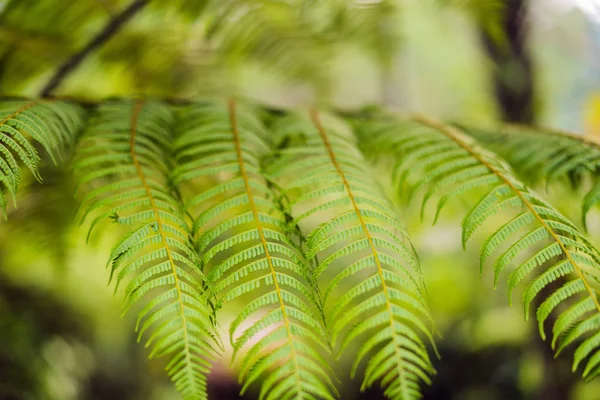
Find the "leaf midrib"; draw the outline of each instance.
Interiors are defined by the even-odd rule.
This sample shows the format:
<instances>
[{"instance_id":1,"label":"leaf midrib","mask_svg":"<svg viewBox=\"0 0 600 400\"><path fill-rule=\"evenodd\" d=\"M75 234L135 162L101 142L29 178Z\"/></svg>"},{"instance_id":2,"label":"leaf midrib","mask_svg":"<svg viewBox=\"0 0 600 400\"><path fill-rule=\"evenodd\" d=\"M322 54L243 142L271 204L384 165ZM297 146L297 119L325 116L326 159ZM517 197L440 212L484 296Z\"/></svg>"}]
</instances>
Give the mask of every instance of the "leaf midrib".
<instances>
[{"instance_id":1,"label":"leaf midrib","mask_svg":"<svg viewBox=\"0 0 600 400\"><path fill-rule=\"evenodd\" d=\"M404 369L400 366L404 360L399 350L392 310L392 306L382 268L372 237L364 220L355 199L349 184L341 167L338 162L326 132L321 122L318 110L313 107L310 112L311 119L321 138L332 164L339 176L348 194L349 198L367 239L376 264L377 270L385 297L387 310L390 324L392 340L394 344L394 351L399 361L396 365L398 370L401 389L401 393L406 390L405 382Z\"/></svg>"},{"instance_id":2,"label":"leaf midrib","mask_svg":"<svg viewBox=\"0 0 600 400\"><path fill-rule=\"evenodd\" d=\"M487 168L500 179L520 198L522 202L559 245L567 258L572 265L576 273L582 281L588 293L593 300L597 310L600 314L600 305L594 290L585 277L582 270L572 257L567 249L554 231L540 215L535 210L533 205L511 181L498 169L488 162L477 152L470 146L458 137L455 131L451 128L445 126L422 116L414 117L415 121L430 127L443 134L464 149L483 165Z\"/></svg>"},{"instance_id":3,"label":"leaf midrib","mask_svg":"<svg viewBox=\"0 0 600 400\"><path fill-rule=\"evenodd\" d=\"M149 200L154 214L159 234L167 255L173 276L177 295L182 323L186 368L189 381L196 386L196 380L194 379L193 362L191 357L191 353L188 329L182 292L180 285L180 280L176 270L176 267L170 247L168 244L159 210L157 206L151 189L147 182L141 165L136 154L135 149L137 130L137 126L140 114L145 102L142 100L137 100L133 109L131 121L130 154L138 176Z\"/></svg>"},{"instance_id":4,"label":"leaf midrib","mask_svg":"<svg viewBox=\"0 0 600 400\"><path fill-rule=\"evenodd\" d=\"M241 175L243 179L246 192L248 196L249 205L252 211L259 235L260 240L265 253L265 257L268 263L279 302L288 338L288 342L291 349L291 356L294 367L294 375L296 375L296 387L298 392L298 396L302 397L303 387L302 389L299 367L296 350L293 341L293 336L291 331L290 324L285 305L274 267L260 220L259 215L254 199L246 170L242 152L240 138L237 121L236 107L236 103L234 99L230 99L228 103L228 108L231 131L234 139L235 149Z\"/></svg>"}]
</instances>

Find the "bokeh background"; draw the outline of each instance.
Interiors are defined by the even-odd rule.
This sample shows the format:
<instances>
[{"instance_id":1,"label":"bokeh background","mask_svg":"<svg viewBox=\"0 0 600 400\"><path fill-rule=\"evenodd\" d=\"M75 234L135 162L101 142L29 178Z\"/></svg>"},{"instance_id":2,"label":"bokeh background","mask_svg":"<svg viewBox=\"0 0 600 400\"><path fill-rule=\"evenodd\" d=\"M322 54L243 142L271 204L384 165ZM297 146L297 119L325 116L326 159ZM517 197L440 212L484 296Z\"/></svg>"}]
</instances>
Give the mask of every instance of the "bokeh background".
<instances>
[{"instance_id":1,"label":"bokeh background","mask_svg":"<svg viewBox=\"0 0 600 400\"><path fill-rule=\"evenodd\" d=\"M479 124L501 119L549 126L600 137L600 3L595 0L505 0L502 15L494 1L473 0L309 1L302 8L295 1L155 1L147 5L104 45L84 60L54 93L58 96L71 96L91 102L110 97L149 96L192 99L199 96L242 95L274 108L301 107L315 102L347 114L375 105L406 113L418 112L437 118ZM68 171L46 163L43 186L30 178L19 196L19 207L9 210L9 220L0 222L0 400L150 399L163 400L179 398L165 374L163 360L147 360L145 348L136 342L133 312L121 317L120 294L107 285L106 259L119 231L96 236L86 245L85 230L72 221L77 207ZM540 340L535 321L524 321L517 293L510 308L504 286L495 289L489 270L479 277L478 249L484 237L478 236L464 252L460 244L460 219L464 209L459 202L445 212L435 226L418 218L418 204L406 206L401 215L419 252L435 321L443 339L438 340L443 359L435 361L438 372L433 385L425 390L425 399L474 400L600 400L600 382L584 383L570 372L570 358L566 355L554 360L547 343ZM116 0L0 0L0 96L37 96L54 71L129 3ZM213 399L235 399L239 390L236 373L226 354L215 366L208 385ZM539 189L564 213L578 222L580 193L553 186ZM349 383L344 399L382 399L376 390L359 395L357 382ZM595 211L588 222L590 240L600 245L600 212ZM280 38L295 46L277 46Z\"/></svg>"}]
</instances>

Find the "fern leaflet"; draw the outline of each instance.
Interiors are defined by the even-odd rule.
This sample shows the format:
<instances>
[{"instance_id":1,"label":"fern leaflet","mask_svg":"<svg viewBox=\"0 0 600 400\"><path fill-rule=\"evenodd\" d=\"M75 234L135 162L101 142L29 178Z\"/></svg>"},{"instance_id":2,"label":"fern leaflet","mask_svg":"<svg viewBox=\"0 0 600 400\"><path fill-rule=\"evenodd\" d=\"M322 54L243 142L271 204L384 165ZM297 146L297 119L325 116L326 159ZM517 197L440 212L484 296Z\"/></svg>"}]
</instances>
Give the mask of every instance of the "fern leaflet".
<instances>
[{"instance_id":1,"label":"fern leaflet","mask_svg":"<svg viewBox=\"0 0 600 400\"><path fill-rule=\"evenodd\" d=\"M107 264L111 269L111 281L116 273L116 287L125 279L132 277L125 290L124 310L144 299L144 304L139 314L136 327L140 338L147 332L151 332L145 346L153 346L149 357L170 355L171 359L166 368L169 375L185 399L206 399L206 377L219 342L213 331L212 312L205 291L205 281L200 269L200 261L193 247L190 228L182 212L182 205L170 188L168 154L172 140L169 128L172 121L171 111L159 103L137 101L104 104L99 108L78 146L74 168L79 178L80 189L89 188L82 204L81 222L94 214L90 229L110 217L117 223L127 225L129 234L114 247Z\"/></svg>"},{"instance_id":2,"label":"fern leaflet","mask_svg":"<svg viewBox=\"0 0 600 400\"><path fill-rule=\"evenodd\" d=\"M502 127L496 130L467 128L467 132L477 138L504 157L518 172L534 181L544 180L548 183L566 176L574 187L578 186L584 176L591 176L594 182L593 186L584 198L582 209L582 222L586 226L586 217L589 211L600 202L600 180L598 176L600 169L600 144L596 139L554 130L510 125Z\"/></svg>"},{"instance_id":3,"label":"fern leaflet","mask_svg":"<svg viewBox=\"0 0 600 400\"><path fill-rule=\"evenodd\" d=\"M34 140L42 145L54 162L63 158L66 152L70 149L83 125L83 111L79 106L60 102L53 102L37 100L30 101L6 101L0 102L0 183L0 206L6 218L6 209L7 203L6 192L10 193L14 203L16 194L21 178L20 162L28 168L38 181L42 181L37 169L40 157L32 142Z\"/></svg>"},{"instance_id":4,"label":"fern leaflet","mask_svg":"<svg viewBox=\"0 0 600 400\"><path fill-rule=\"evenodd\" d=\"M289 203L290 212L303 230L310 231L307 243L307 258L318 258L318 266L314 273L315 278L324 289L324 305L334 342L340 353L346 352L352 343L362 338L351 372L352 377L362 362L367 361L362 391L379 380L387 397L393 399L420 399L420 382L430 382L429 375L434 371L420 334L431 337L430 329L426 323L430 318L416 256L404 230L382 193L372 184L368 169L347 126L337 119L322 116L314 109L310 119L303 116L288 116L279 121L276 129L280 146L277 157L271 160L268 172L281 188Z\"/></svg>"},{"instance_id":5,"label":"fern leaflet","mask_svg":"<svg viewBox=\"0 0 600 400\"><path fill-rule=\"evenodd\" d=\"M186 111L182 123L182 132L175 143L176 155L179 164L174 173L175 183L185 187L196 187L188 205L195 218L197 244L204 263L210 270L207 275L218 297L225 303L246 299L245 305L230 326L230 335L235 355L244 348L248 348L241 364L240 379L243 383L242 392L262 377L260 399L331 399L336 392L330 377L332 373L327 367L326 355L330 352L320 315L318 298L312 285L306 261L287 235L284 217L273 202L271 191L260 172L260 157L269 151L268 135L261 123L252 113L232 100L227 107L216 103L195 106ZM203 188L197 188L199 177L213 179L214 183Z\"/></svg>"},{"instance_id":6,"label":"fern leaflet","mask_svg":"<svg viewBox=\"0 0 600 400\"><path fill-rule=\"evenodd\" d=\"M537 311L540 334L545 337L543 325L553 311L559 315L554 325L552 346L560 353L569 344L579 341L574 355L573 370L584 362L583 376L590 379L600 374L600 304L592 281L598 279L600 255L574 225L534 192L518 180L508 164L496 155L482 148L471 138L454 129L420 116L411 121L384 120L365 127L365 134L372 134L371 149L390 149L398 161L394 173L397 184L411 183L408 177L417 172L426 177L426 192L423 205L434 195L439 195L437 214L448 201L463 193L476 188L485 190L485 194L463 220L463 245L489 218L510 207L520 212L498 229L485 241L481 254L481 266L503 246L508 247L497 256L494 266L496 281L509 264L517 263L516 269L508 277L510 292L537 268L545 266L527 285L524 292L525 315L534 299L545 288L562 277L568 282L556 289L543 301ZM519 238L518 232L524 228L528 231ZM515 262L520 256L524 261Z\"/></svg>"}]
</instances>

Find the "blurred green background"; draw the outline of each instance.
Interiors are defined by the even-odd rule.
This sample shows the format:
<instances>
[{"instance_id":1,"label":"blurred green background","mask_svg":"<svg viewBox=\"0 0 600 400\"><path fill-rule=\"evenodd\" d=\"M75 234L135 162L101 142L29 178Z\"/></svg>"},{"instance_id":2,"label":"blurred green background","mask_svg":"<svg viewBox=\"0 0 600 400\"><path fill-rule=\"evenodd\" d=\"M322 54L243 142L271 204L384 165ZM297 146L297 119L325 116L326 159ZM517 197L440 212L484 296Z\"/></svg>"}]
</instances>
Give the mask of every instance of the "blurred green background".
<instances>
[{"instance_id":1,"label":"blurred green background","mask_svg":"<svg viewBox=\"0 0 600 400\"><path fill-rule=\"evenodd\" d=\"M527 14L521 19L517 43L492 33L507 28L475 1L391 0L393 12L376 9L383 3L375 0L310 2L301 19L294 1L282 2L267 13L250 0L240 12L238 2L179 1L154 1L143 9L113 38L86 59L58 89L56 95L99 99L115 96L142 95L183 98L210 95L243 95L275 108L301 107L316 101L338 111L355 112L366 106L377 105L406 113L417 112L444 119L481 124L503 118L531 122L600 136L600 5L594 7L594 0L555 0L507 1L508 8L519 2ZM121 317L120 292L114 296L104 267L111 245L120 232L112 231L85 244L85 231L72 221L77 207L68 173L46 162L43 186L31 179L20 194L19 207L9 211L9 219L0 223L0 400L55 399L179 399L163 370L163 360L147 360L144 348L136 343L134 312ZM444 339L438 340L443 359L435 361L438 374L432 386L425 390L425 399L476 400L561 399L600 400L600 382L585 384L571 372L568 355L554 360L547 343L540 341L535 321L524 321L518 293L514 293L515 306L509 307L505 287L494 288L489 270L479 277L478 250L485 233L481 233L463 253L460 243L460 217L464 210L460 202L447 210L434 228L429 219L420 222L417 203L400 211L419 253L437 327ZM128 3L115 0L0 0L0 94L4 96L36 96L58 66L82 46ZM237 398L237 378L228 353L214 367L208 387L214 399ZM559 185L542 191L567 215L577 222L581 193L569 192ZM495 89L499 78L517 93L532 85L536 92L513 112ZM358 382L351 382L343 399L382 399L376 391L358 394ZM523 74L510 69L523 57L512 52L520 44L532 70ZM600 245L600 213L593 214L589 226L591 241ZM493 56L493 46L509 48L508 63ZM292 50L276 49L278 37L298 44ZM337 13L346 3L354 3L347 15ZM274 29L265 32L255 28L256 23ZM528 116L518 113L530 106Z\"/></svg>"}]
</instances>

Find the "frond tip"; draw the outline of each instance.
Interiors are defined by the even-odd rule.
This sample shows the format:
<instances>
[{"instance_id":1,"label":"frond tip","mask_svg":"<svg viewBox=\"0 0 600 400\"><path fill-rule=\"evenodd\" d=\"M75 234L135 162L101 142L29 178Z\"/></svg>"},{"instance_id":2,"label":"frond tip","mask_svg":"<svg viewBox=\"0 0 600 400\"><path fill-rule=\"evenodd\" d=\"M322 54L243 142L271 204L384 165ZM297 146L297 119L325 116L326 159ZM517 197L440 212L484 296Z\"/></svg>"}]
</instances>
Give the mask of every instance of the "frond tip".
<instances>
[{"instance_id":1,"label":"frond tip","mask_svg":"<svg viewBox=\"0 0 600 400\"><path fill-rule=\"evenodd\" d=\"M395 177L404 177L413 173L427 177L425 200L433 196L439 196L438 211L451 199L470 190L477 188L486 192L463 220L463 243L467 242L474 232L493 216L504 210L517 210L516 215L500 227L485 241L481 254L481 268L489 257L500 251L494 264L496 281L508 265L517 265L508 278L510 292L536 269L540 269L527 285L524 292L525 314L533 301L546 288L553 290L542 302L537 311L540 334L545 338L544 323L553 312L558 315L553 327L553 347L559 353L570 344L578 342L574 356L573 369L584 363L583 377L590 379L600 374L600 307L597 291L592 283L600 274L600 255L574 225L534 192L518 180L510 166L496 155L480 147L477 142L456 129L419 116L411 121L399 121L392 118L382 120L372 126L364 125L365 133L374 133L370 148L386 149L398 159ZM556 288L551 287L562 281L567 282ZM518 232L523 230L525 234L519 237Z\"/></svg>"},{"instance_id":2,"label":"frond tip","mask_svg":"<svg viewBox=\"0 0 600 400\"><path fill-rule=\"evenodd\" d=\"M360 341L351 373L353 377L362 362L367 363L362 386L362 391L378 381L384 387L386 396L391 399L416 399L421 397L419 384L430 382L430 376L434 371L421 336L432 338L431 330L427 325L430 319L417 258L403 228L385 197L375 185L364 160L359 152L351 132L343 122L313 110L311 116L293 115L281 119L276 126L276 133L281 148L269 165L268 173L282 189L282 195L289 201L289 211L302 232L308 229L307 258L317 261L313 276L324 291L324 309L334 342L340 354L349 352L352 344Z\"/></svg>"},{"instance_id":3,"label":"frond tip","mask_svg":"<svg viewBox=\"0 0 600 400\"><path fill-rule=\"evenodd\" d=\"M190 107L184 114L182 133L177 139L175 149L179 165L174 172L175 182L183 187L203 184L196 181L198 177L210 178L216 182L199 190L188 202L190 212L195 217L198 249L208 270L208 277L216 295L224 303L240 301L244 304L229 328L234 355L246 348L241 364L240 379L243 384L242 392L262 378L260 399L333 399L336 392L326 358L329 353L325 331L320 317L319 302L314 290L305 259L288 236L284 217L273 201L270 188L261 174L259 160L269 149L268 133L249 109L231 100L228 106L216 103Z\"/></svg>"},{"instance_id":4,"label":"frond tip","mask_svg":"<svg viewBox=\"0 0 600 400\"><path fill-rule=\"evenodd\" d=\"M211 317L213 312L206 294L206 283L200 269L200 261L191 242L191 232L182 212L182 205L171 191L168 176L169 169L166 155L171 143L170 125L173 119L170 110L158 103L124 102L104 105L100 107L80 142L74 167L79 176L80 190L85 187L89 189L82 205L83 219L93 213L92 227L110 216L116 222L129 227L129 233L112 251L108 263L118 286L124 279L132 277L125 290L125 299L123 305L125 309L145 299L145 303L139 314L136 327L140 338L147 332L151 332L145 346L152 346L151 356L171 355L171 360L166 367L169 375L186 399L206 399L206 375L210 370L211 360L220 344L215 334Z\"/></svg>"}]
</instances>

